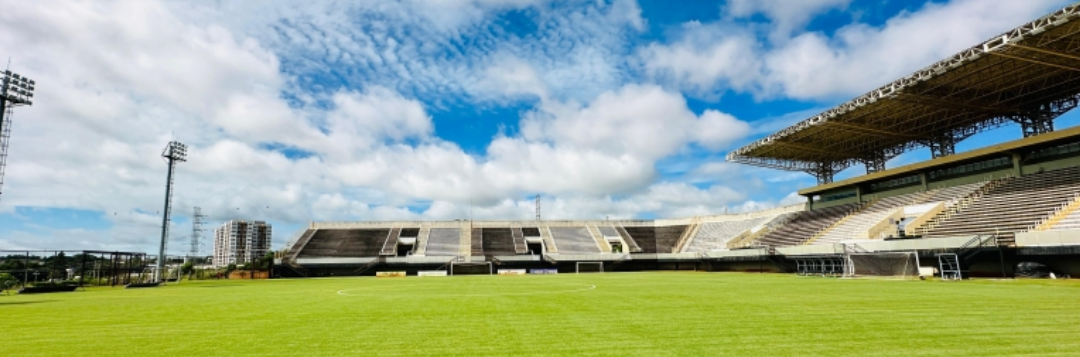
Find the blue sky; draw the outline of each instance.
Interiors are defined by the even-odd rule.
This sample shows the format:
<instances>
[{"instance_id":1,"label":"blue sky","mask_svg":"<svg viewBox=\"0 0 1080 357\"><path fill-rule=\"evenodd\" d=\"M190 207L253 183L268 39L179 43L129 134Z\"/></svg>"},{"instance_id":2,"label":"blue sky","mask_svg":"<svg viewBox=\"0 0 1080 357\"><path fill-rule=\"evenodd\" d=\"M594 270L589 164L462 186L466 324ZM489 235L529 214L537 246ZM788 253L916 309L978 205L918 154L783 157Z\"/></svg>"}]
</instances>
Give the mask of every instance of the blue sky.
<instances>
[{"instance_id":1,"label":"blue sky","mask_svg":"<svg viewBox=\"0 0 1080 357\"><path fill-rule=\"evenodd\" d=\"M815 184L811 176L726 163L727 152L1067 4L1058 0L1007 2L991 0L914 1L784 0L670 1L416 0L365 2L313 1L300 8L287 1L64 1L21 2L0 14L0 49L13 58L11 68L39 81L36 106L16 110L7 177L0 206L0 249L45 248L153 249L159 233L165 166L157 155L170 139L190 145L189 161L178 167L171 252L183 252L193 207L200 206L214 226L227 219L262 219L275 225L275 243L280 245L309 221L419 219L531 219L534 194L543 195L545 218L636 218L677 217L754 210L802 201L792 192ZM961 144L961 151L1019 137L1019 128L1009 126L976 136ZM893 159L890 167L926 159L929 155L925 148ZM1058 119L1059 129L1077 124L1076 114ZM863 167L842 172L841 177L860 175Z\"/></svg>"}]
</instances>

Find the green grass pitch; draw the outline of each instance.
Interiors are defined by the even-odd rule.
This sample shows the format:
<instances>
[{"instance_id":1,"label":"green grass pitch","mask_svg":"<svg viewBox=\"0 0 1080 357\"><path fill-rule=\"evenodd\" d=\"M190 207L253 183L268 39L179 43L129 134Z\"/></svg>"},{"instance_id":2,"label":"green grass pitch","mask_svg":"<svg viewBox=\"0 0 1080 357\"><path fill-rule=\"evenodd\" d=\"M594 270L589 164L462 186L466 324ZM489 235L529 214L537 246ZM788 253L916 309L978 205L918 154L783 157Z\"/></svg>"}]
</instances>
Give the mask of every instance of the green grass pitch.
<instances>
[{"instance_id":1,"label":"green grass pitch","mask_svg":"<svg viewBox=\"0 0 1080 357\"><path fill-rule=\"evenodd\" d=\"M484 276L381 278L357 278L190 282L152 289L93 288L81 293L0 296L0 354L15 356L46 355L166 355L191 356L281 355L288 356L327 355L464 355L680 355L693 356L748 355L757 356L850 355L901 356L1078 355L1080 342L1080 283L1069 281L968 281L960 282L847 280L772 274L653 272L512 277Z\"/></svg>"}]
</instances>

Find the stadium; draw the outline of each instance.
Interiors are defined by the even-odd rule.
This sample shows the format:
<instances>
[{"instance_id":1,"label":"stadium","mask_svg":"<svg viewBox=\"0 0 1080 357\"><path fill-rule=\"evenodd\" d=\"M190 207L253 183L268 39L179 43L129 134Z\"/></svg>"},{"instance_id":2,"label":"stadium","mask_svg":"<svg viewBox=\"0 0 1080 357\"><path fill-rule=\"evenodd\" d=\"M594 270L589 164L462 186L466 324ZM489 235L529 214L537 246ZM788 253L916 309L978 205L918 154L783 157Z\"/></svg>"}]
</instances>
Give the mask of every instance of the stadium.
<instances>
[{"instance_id":1,"label":"stadium","mask_svg":"<svg viewBox=\"0 0 1080 357\"><path fill-rule=\"evenodd\" d=\"M820 185L798 191L807 203L758 212L659 220L382 222L316 222L288 242L286 251L278 256L276 274L287 277L373 275L382 270L406 271L410 276L425 270L451 270L494 273L500 270L556 269L560 272L578 272L583 264L592 271L686 270L723 271L759 271L856 276L873 275L916 277L921 266L932 269L938 277L1013 277L1018 262L1040 263L1060 274L1080 273L1075 257L1080 241L1072 231L1080 227L1080 128L1054 129L1054 119L1077 106L1080 97L1076 43L1078 7L1073 5L1000 35L730 153L728 161L812 174ZM970 136L1008 124L1018 124L1024 138L957 154L955 145ZM887 160L919 147L930 147L933 159L895 168L884 167ZM834 174L861 163L867 174L835 182Z\"/></svg>"},{"instance_id":2,"label":"stadium","mask_svg":"<svg viewBox=\"0 0 1080 357\"><path fill-rule=\"evenodd\" d=\"M1080 275L1080 127L1055 128L1055 119L1080 105L1080 5L1074 3L728 153L729 162L813 175L818 185L797 191L806 202L750 212L663 219L549 220L513 220L389 221L312 221L274 252L267 280L189 280L146 289L88 287L76 293L0 296L0 314L8 324L0 350L21 355L91 354L330 355L944 355L1074 355L1078 285L1067 277ZM1021 130L1023 138L961 152L956 145L978 133L1007 126ZM885 166L891 158L927 147L933 158L896 167ZM151 260L131 253L128 266L110 274L129 276ZM837 173L859 164L866 173L838 180Z\"/></svg>"}]
</instances>

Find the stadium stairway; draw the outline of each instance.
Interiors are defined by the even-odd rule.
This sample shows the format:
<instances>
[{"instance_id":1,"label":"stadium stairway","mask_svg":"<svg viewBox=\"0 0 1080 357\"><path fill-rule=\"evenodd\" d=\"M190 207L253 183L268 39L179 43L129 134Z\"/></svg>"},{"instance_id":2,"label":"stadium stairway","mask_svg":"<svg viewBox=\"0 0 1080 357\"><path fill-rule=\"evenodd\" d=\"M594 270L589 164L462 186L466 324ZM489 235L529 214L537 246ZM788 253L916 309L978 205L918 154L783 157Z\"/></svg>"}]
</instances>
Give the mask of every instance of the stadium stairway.
<instances>
[{"instance_id":1,"label":"stadium stairway","mask_svg":"<svg viewBox=\"0 0 1080 357\"><path fill-rule=\"evenodd\" d=\"M799 213L787 213L772 218L764 222L757 227L752 227L744 231L729 239L726 245L726 249L735 249L746 248L755 245L763 245L758 240L777 228L781 227L799 215Z\"/></svg>"},{"instance_id":2,"label":"stadium stairway","mask_svg":"<svg viewBox=\"0 0 1080 357\"><path fill-rule=\"evenodd\" d=\"M1080 194L1074 194L1073 200L1064 206L1053 215L1029 230L1034 231L1059 230L1073 230L1080 229L1080 200Z\"/></svg>"},{"instance_id":3,"label":"stadium stairway","mask_svg":"<svg viewBox=\"0 0 1080 357\"><path fill-rule=\"evenodd\" d=\"M287 254L285 260L291 263L295 262L300 253L303 249L310 241L314 235L317 229L308 229L294 244L290 249Z\"/></svg>"},{"instance_id":4,"label":"stadium stairway","mask_svg":"<svg viewBox=\"0 0 1080 357\"><path fill-rule=\"evenodd\" d=\"M612 248L595 225L587 225L586 227L596 243L602 253L610 253Z\"/></svg>"},{"instance_id":5,"label":"stadium stairway","mask_svg":"<svg viewBox=\"0 0 1080 357\"><path fill-rule=\"evenodd\" d=\"M379 255L386 256L392 256L396 255L397 241L399 236L401 232L401 228L392 228L386 238L384 242L381 250Z\"/></svg>"},{"instance_id":6,"label":"stadium stairway","mask_svg":"<svg viewBox=\"0 0 1080 357\"><path fill-rule=\"evenodd\" d=\"M755 241L761 245L772 247L792 246L801 244L822 230L842 219L862 205L855 203L841 205L794 213L786 223L770 230Z\"/></svg>"},{"instance_id":7,"label":"stadium stairway","mask_svg":"<svg viewBox=\"0 0 1080 357\"><path fill-rule=\"evenodd\" d=\"M709 222L701 223L695 235L683 250L685 252L702 253L725 248L730 240L773 218L774 217L763 217L741 220L718 222Z\"/></svg>"},{"instance_id":8,"label":"stadium stairway","mask_svg":"<svg viewBox=\"0 0 1080 357\"><path fill-rule=\"evenodd\" d=\"M556 244L552 234L549 227L542 227L538 229L541 237L543 240L546 253L559 253L559 248Z\"/></svg>"},{"instance_id":9,"label":"stadium stairway","mask_svg":"<svg viewBox=\"0 0 1080 357\"><path fill-rule=\"evenodd\" d=\"M921 204L938 193L936 189L931 191L914 193L888 197L873 201L862 209L844 218L826 230L812 238L805 244L833 244L848 240L861 239L869 239L864 235L871 227L905 206Z\"/></svg>"},{"instance_id":10,"label":"stadium stairway","mask_svg":"<svg viewBox=\"0 0 1080 357\"><path fill-rule=\"evenodd\" d=\"M676 243L673 249L673 253L683 253L688 244L689 245L694 238L701 227L700 219L696 217L691 220L691 222Z\"/></svg>"},{"instance_id":11,"label":"stadium stairway","mask_svg":"<svg viewBox=\"0 0 1080 357\"><path fill-rule=\"evenodd\" d=\"M471 227L472 227L471 223L465 224L464 222L459 230L459 251L458 256L463 257L469 256L472 251L473 247L472 242L473 236Z\"/></svg>"},{"instance_id":12,"label":"stadium stairway","mask_svg":"<svg viewBox=\"0 0 1080 357\"><path fill-rule=\"evenodd\" d=\"M944 209L928 219L924 220L924 217L917 218L904 229L914 236L925 236L927 232L931 230L945 220L951 217L972 204L994 188L1013 178L1007 177L999 179L987 181L977 184L976 188L965 195L952 200L945 201Z\"/></svg>"},{"instance_id":13,"label":"stadium stairway","mask_svg":"<svg viewBox=\"0 0 1080 357\"><path fill-rule=\"evenodd\" d=\"M414 250L414 255L425 256L427 253L427 249L428 240L430 232L430 226L426 224L421 224L417 237L416 246Z\"/></svg>"},{"instance_id":14,"label":"stadium stairway","mask_svg":"<svg viewBox=\"0 0 1080 357\"><path fill-rule=\"evenodd\" d=\"M626 242L623 236L615 226L607 225L598 225L597 228L599 233L604 240L610 247L611 245L610 239L615 239L621 243L622 249L621 253L626 253L631 252L632 248L629 243ZM612 252L614 252L614 248L612 248Z\"/></svg>"},{"instance_id":15,"label":"stadium stairway","mask_svg":"<svg viewBox=\"0 0 1080 357\"><path fill-rule=\"evenodd\" d=\"M381 256L374 259L368 263L361 267L357 269L352 273L355 275L362 275L366 272L376 267L385 263L387 257Z\"/></svg>"},{"instance_id":16,"label":"stadium stairway","mask_svg":"<svg viewBox=\"0 0 1080 357\"><path fill-rule=\"evenodd\" d=\"M470 248L471 246L470 253L471 256L484 256L483 234L481 228L473 228L471 231Z\"/></svg>"},{"instance_id":17,"label":"stadium stairway","mask_svg":"<svg viewBox=\"0 0 1080 357\"><path fill-rule=\"evenodd\" d=\"M528 253L527 247L527 243L525 240L523 231L521 227L513 227L512 230L512 237L514 245L515 253L519 255Z\"/></svg>"},{"instance_id":18,"label":"stadium stairway","mask_svg":"<svg viewBox=\"0 0 1080 357\"><path fill-rule=\"evenodd\" d=\"M625 227L619 226L614 227L623 240L628 246L628 251L632 253L641 253L643 250L637 243L630 235L626 230Z\"/></svg>"},{"instance_id":19,"label":"stadium stairway","mask_svg":"<svg viewBox=\"0 0 1080 357\"><path fill-rule=\"evenodd\" d=\"M969 235L991 235L1000 233L999 240L1005 244L1012 244L1016 232L1023 231L1052 215L1056 209L1070 203L1076 193L1080 193L1080 167L1064 169L1032 174L1009 180L990 190L983 196L930 230L924 237L930 238L949 237Z\"/></svg>"}]
</instances>

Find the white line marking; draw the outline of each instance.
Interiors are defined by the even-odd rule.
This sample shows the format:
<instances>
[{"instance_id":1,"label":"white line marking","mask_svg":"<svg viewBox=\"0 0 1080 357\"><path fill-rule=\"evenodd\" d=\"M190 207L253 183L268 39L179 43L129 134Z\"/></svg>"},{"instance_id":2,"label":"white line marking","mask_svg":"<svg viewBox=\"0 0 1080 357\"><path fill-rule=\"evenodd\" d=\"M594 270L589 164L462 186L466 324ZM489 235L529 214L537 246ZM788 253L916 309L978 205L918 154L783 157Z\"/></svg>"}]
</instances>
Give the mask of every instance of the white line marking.
<instances>
[{"instance_id":1,"label":"white line marking","mask_svg":"<svg viewBox=\"0 0 1080 357\"><path fill-rule=\"evenodd\" d=\"M533 295L554 294L569 293L593 290L597 287L594 283L584 288L569 290L541 291L534 292L504 293L476 294L434 294L434 296L441 297L471 297L494 296L504 296ZM343 296L362 296L375 295L373 294L350 294L349 291L364 290L382 290L378 292L408 292L408 289L398 289L388 290L364 288L352 288L337 291L337 294Z\"/></svg>"}]
</instances>

